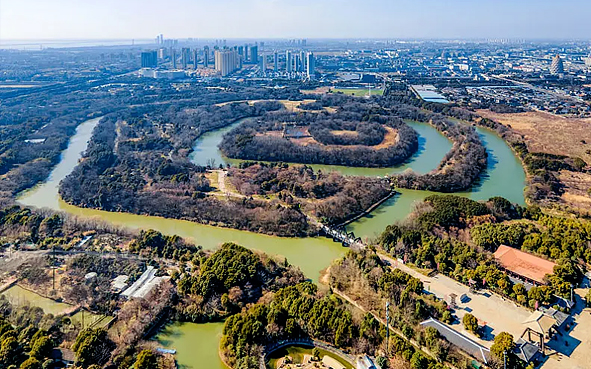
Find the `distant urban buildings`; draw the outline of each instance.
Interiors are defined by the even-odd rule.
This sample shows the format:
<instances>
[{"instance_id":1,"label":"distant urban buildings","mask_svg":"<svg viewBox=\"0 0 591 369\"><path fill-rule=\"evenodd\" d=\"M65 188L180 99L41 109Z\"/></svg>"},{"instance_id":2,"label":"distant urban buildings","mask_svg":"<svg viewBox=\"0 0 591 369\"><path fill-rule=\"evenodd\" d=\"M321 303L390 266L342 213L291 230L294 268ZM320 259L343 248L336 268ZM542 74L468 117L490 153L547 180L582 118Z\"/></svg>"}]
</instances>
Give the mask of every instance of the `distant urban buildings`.
<instances>
[{"instance_id":1,"label":"distant urban buildings","mask_svg":"<svg viewBox=\"0 0 591 369\"><path fill-rule=\"evenodd\" d=\"M222 76L226 76L238 69L239 63L239 57L237 51L232 49L225 49L221 50L215 50L215 68Z\"/></svg>"},{"instance_id":2,"label":"distant urban buildings","mask_svg":"<svg viewBox=\"0 0 591 369\"><path fill-rule=\"evenodd\" d=\"M291 73L293 69L293 67L292 63L293 63L292 59L292 55L291 51L287 50L286 53L286 71L287 73Z\"/></svg>"},{"instance_id":3,"label":"distant urban buildings","mask_svg":"<svg viewBox=\"0 0 591 369\"><path fill-rule=\"evenodd\" d=\"M158 55L157 51L153 50L154 51L146 51L141 53L141 67L144 68L153 68L158 66Z\"/></svg>"},{"instance_id":4,"label":"distant urban buildings","mask_svg":"<svg viewBox=\"0 0 591 369\"><path fill-rule=\"evenodd\" d=\"M199 43L193 39L183 40L180 45L174 40L165 39L159 34L156 38L157 47L155 52L147 51L142 53L141 69L167 69L173 71L180 70L187 71L186 76L220 75L225 77L240 69L240 77L258 77L297 79L313 79L316 71L316 62L314 54L305 49L305 40L288 40L288 48L282 48L279 43L273 45L275 50L264 51L264 42L254 42L250 44L226 44L225 40L215 40L214 44L206 44L199 47ZM209 72L201 69L214 68ZM167 78L167 76L159 76L159 78ZM192 69L196 72L188 72ZM145 72L147 77L150 73Z\"/></svg>"},{"instance_id":5,"label":"distant urban buildings","mask_svg":"<svg viewBox=\"0 0 591 369\"><path fill-rule=\"evenodd\" d=\"M256 45L250 47L250 61L252 64L256 64L260 61L258 61L259 57L258 52L258 46Z\"/></svg>"},{"instance_id":6,"label":"distant urban buildings","mask_svg":"<svg viewBox=\"0 0 591 369\"><path fill-rule=\"evenodd\" d=\"M552 61L550 69L550 73L553 75L563 74L564 72L564 65L562 60L558 54L552 59Z\"/></svg>"},{"instance_id":7,"label":"distant urban buildings","mask_svg":"<svg viewBox=\"0 0 591 369\"><path fill-rule=\"evenodd\" d=\"M198 48L193 51L193 66L195 70L198 68L199 52Z\"/></svg>"},{"instance_id":8,"label":"distant urban buildings","mask_svg":"<svg viewBox=\"0 0 591 369\"><path fill-rule=\"evenodd\" d=\"M204 48L204 59L203 64L205 68L208 68L209 66L209 52L210 54L209 48L210 47L206 46Z\"/></svg>"},{"instance_id":9,"label":"distant urban buildings","mask_svg":"<svg viewBox=\"0 0 591 369\"><path fill-rule=\"evenodd\" d=\"M266 60L267 58L265 54L263 53L261 56L261 70L263 73L265 72L267 68L266 64L267 60Z\"/></svg>"},{"instance_id":10,"label":"distant urban buildings","mask_svg":"<svg viewBox=\"0 0 591 369\"><path fill-rule=\"evenodd\" d=\"M181 53L181 61L182 69L187 69L189 63L191 58L191 49L189 48L182 48Z\"/></svg>"},{"instance_id":11,"label":"distant urban buildings","mask_svg":"<svg viewBox=\"0 0 591 369\"><path fill-rule=\"evenodd\" d=\"M313 79L315 75L315 60L314 56L312 52L309 52L307 55L306 65L307 69L307 76L309 79Z\"/></svg>"},{"instance_id":12,"label":"distant urban buildings","mask_svg":"<svg viewBox=\"0 0 591 369\"><path fill-rule=\"evenodd\" d=\"M182 79L186 77L185 71L179 70L158 70L150 68L144 68L139 71L139 76L147 78L162 79L167 79L171 80Z\"/></svg>"}]
</instances>

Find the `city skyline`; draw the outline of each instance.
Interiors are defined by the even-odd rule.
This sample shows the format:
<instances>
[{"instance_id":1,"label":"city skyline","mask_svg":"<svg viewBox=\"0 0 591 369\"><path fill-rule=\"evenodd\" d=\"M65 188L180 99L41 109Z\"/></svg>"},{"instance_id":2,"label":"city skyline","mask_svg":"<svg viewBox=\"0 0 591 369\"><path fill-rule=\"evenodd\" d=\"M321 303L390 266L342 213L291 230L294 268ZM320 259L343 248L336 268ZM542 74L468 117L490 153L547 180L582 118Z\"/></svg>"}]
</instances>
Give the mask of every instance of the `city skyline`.
<instances>
[{"instance_id":1,"label":"city skyline","mask_svg":"<svg viewBox=\"0 0 591 369\"><path fill-rule=\"evenodd\" d=\"M362 3L345 0L300 1L270 0L223 0L215 2L179 0L172 0L163 6L161 2L132 0L122 1L106 0L99 3L81 3L73 0L57 0L50 2L38 0L1 0L0 5L0 40L75 39L146 39L162 33L171 38L331 38L470 39L591 39L591 24L585 20L591 9L591 4L581 0L568 0L560 2L544 0L539 1L525 0L516 4L508 0L472 2L465 0L438 1L434 0L408 1L369 0ZM219 23L220 16L224 18L223 27Z\"/></svg>"}]
</instances>

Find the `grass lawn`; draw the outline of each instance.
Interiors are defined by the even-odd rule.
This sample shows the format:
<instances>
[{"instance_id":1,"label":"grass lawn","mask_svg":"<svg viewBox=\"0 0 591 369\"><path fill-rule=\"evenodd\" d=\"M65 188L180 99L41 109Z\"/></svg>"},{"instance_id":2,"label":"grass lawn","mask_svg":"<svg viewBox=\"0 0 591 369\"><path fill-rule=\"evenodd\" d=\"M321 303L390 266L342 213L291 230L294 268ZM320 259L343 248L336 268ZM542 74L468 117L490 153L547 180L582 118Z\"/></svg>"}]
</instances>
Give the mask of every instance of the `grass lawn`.
<instances>
[{"instance_id":1,"label":"grass lawn","mask_svg":"<svg viewBox=\"0 0 591 369\"><path fill-rule=\"evenodd\" d=\"M367 96L368 94L368 88L356 88L346 89L342 88L344 89L331 89L332 94L333 93L342 93L346 95L359 96ZM371 88L371 94L372 96L376 95L380 96L383 95L383 89L375 89Z\"/></svg>"}]
</instances>

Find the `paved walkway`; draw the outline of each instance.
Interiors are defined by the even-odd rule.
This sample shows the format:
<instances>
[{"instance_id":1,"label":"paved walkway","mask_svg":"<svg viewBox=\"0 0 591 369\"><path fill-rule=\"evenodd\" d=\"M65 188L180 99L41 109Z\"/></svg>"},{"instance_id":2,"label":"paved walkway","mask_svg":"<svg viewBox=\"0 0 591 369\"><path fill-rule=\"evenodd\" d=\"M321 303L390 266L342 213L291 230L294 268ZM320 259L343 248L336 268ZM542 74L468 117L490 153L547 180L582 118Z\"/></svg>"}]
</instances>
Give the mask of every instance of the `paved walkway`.
<instances>
[{"instance_id":1,"label":"paved walkway","mask_svg":"<svg viewBox=\"0 0 591 369\"><path fill-rule=\"evenodd\" d=\"M494 336L504 331L513 335L515 339L519 338L525 328L523 322L531 315L531 311L489 291L472 293L468 287L442 274L438 274L433 277L428 277L388 256L379 253L381 258L393 267L400 269L423 282L425 290L441 299L445 299L452 293L457 295L457 303L456 314L460 320L467 313L474 315L481 325L485 325L483 340L477 337L463 329L462 323L453 325L455 329L472 338L489 349L493 342ZM464 293L469 297L465 303L460 302L459 297Z\"/></svg>"},{"instance_id":2,"label":"paved walkway","mask_svg":"<svg viewBox=\"0 0 591 369\"><path fill-rule=\"evenodd\" d=\"M584 300L582 298L587 292L587 290L581 289L577 289L575 295L576 304L573 310L573 316L575 320L575 324L569 332L557 337L557 340L552 340L549 344L550 348L556 349L562 353L550 355L546 361L541 367L543 369L584 369L591 368L591 359L589 356L591 352L591 308L586 308Z\"/></svg>"}]
</instances>

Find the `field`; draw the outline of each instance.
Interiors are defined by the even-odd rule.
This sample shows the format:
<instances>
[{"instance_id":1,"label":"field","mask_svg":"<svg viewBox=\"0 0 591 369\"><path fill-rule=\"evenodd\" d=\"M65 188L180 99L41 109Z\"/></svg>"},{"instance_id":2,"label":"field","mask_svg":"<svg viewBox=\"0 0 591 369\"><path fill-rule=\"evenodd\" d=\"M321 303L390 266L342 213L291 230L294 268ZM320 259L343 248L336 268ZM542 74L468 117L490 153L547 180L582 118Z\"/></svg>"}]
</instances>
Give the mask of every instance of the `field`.
<instances>
[{"instance_id":1,"label":"field","mask_svg":"<svg viewBox=\"0 0 591 369\"><path fill-rule=\"evenodd\" d=\"M345 146L339 145L330 145L328 146L321 143L309 135L307 126L302 131L305 137L295 138L296 137L289 138L289 140L299 145L305 146L313 144L324 146L330 149L339 147L344 148L354 148L359 146L357 145L349 145ZM387 148L396 144L399 139L397 130L390 127L386 127L386 133L383 140L380 144L370 147L376 150ZM282 131L268 131L266 132L257 133L257 136L267 136L282 137ZM347 131L332 131L332 133L337 135L348 134L357 134L357 132Z\"/></svg>"},{"instance_id":2,"label":"field","mask_svg":"<svg viewBox=\"0 0 591 369\"><path fill-rule=\"evenodd\" d=\"M305 104L315 102L317 101L313 99L305 99L300 101L284 100L275 100L282 104L288 110L294 112L304 111L298 107L301 104ZM240 101L232 101L216 104L213 105L218 106L224 106L228 104L236 103L241 102L245 102L252 105L258 102L272 101L274 100L244 100ZM336 109L329 107L323 109L332 113Z\"/></svg>"},{"instance_id":3,"label":"field","mask_svg":"<svg viewBox=\"0 0 591 369\"><path fill-rule=\"evenodd\" d=\"M591 165L591 119L566 118L543 112L532 112L508 114L495 113L488 110L479 110L478 113L483 116L497 121L512 128L516 132L523 136L530 152L542 152L582 158L588 165ZM588 191L591 187L591 174L560 171L559 176L560 182L565 185L564 192L561 197L560 203L587 213L591 207L591 196Z\"/></svg>"},{"instance_id":4,"label":"field","mask_svg":"<svg viewBox=\"0 0 591 369\"><path fill-rule=\"evenodd\" d=\"M523 135L530 151L535 152L541 152L578 157L584 160L591 165L591 118L584 119L572 118L567 118L547 113L539 112L531 112L508 114L495 113L488 110L479 110L478 113L483 116L497 121L503 124L511 126L517 133Z\"/></svg>"},{"instance_id":5,"label":"field","mask_svg":"<svg viewBox=\"0 0 591 369\"><path fill-rule=\"evenodd\" d=\"M362 96L366 96L370 93L368 88L349 88L351 89L345 88L340 89L336 88L338 89L331 89L331 91L329 92L336 93L342 93L346 95L359 96L364 97ZM374 96L379 96L383 95L383 89L371 89L371 95Z\"/></svg>"},{"instance_id":6,"label":"field","mask_svg":"<svg viewBox=\"0 0 591 369\"><path fill-rule=\"evenodd\" d=\"M318 88L311 90L301 90L299 91L303 94L324 94L329 92L331 88L327 87L318 87Z\"/></svg>"},{"instance_id":7,"label":"field","mask_svg":"<svg viewBox=\"0 0 591 369\"><path fill-rule=\"evenodd\" d=\"M559 177L560 181L565 185L565 192L561 197L561 199L564 203L573 208L578 209L584 212L588 212L591 207L591 196L588 191L591 190L591 174L571 172L569 171L561 171Z\"/></svg>"}]
</instances>

